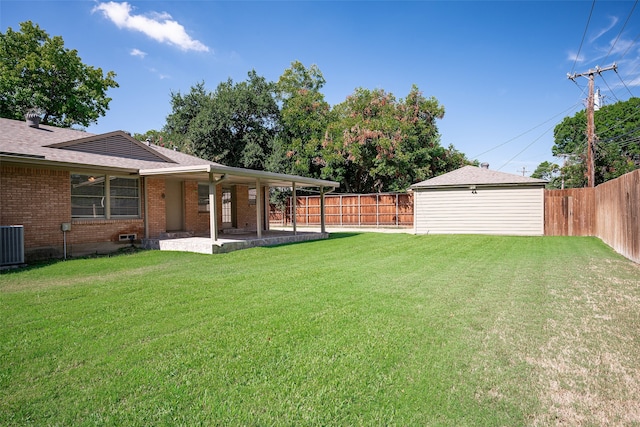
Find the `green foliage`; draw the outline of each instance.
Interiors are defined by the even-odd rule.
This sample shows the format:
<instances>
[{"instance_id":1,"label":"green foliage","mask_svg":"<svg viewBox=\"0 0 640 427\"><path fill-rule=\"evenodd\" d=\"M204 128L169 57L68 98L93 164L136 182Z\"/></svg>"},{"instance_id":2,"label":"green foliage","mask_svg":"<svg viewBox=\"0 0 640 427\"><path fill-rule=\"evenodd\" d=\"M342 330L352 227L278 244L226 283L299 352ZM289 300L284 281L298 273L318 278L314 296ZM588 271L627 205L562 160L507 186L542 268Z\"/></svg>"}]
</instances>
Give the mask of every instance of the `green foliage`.
<instances>
[{"instance_id":1,"label":"green foliage","mask_svg":"<svg viewBox=\"0 0 640 427\"><path fill-rule=\"evenodd\" d=\"M168 148L178 148L177 144L171 142L166 132L162 131L153 130L149 130L143 134L135 133L132 138L144 143L149 142L156 145Z\"/></svg>"},{"instance_id":2,"label":"green foliage","mask_svg":"<svg viewBox=\"0 0 640 427\"><path fill-rule=\"evenodd\" d=\"M633 98L606 106L595 112L594 119L596 131L596 142L594 147L595 159L595 181L596 185L621 176L640 167L640 98ZM572 117L565 118L554 130L554 137L555 143L551 150L555 156L568 155L567 163L562 169L562 173L565 177L565 187L581 187L586 185L586 149L587 145L586 128L586 112L582 110Z\"/></svg>"},{"instance_id":3,"label":"green foliage","mask_svg":"<svg viewBox=\"0 0 640 427\"><path fill-rule=\"evenodd\" d=\"M272 157L270 170L318 178L322 176L323 163L321 153L323 136L331 119L330 107L320 90L326 81L317 66L313 65L308 69L297 60L282 75L277 84L278 98L282 101L281 114L282 131L276 143Z\"/></svg>"},{"instance_id":4,"label":"green foliage","mask_svg":"<svg viewBox=\"0 0 640 427\"><path fill-rule=\"evenodd\" d=\"M247 81L235 84L232 80L219 84L215 92L207 93L202 82L192 87L189 94L171 93L172 110L164 129L168 139L183 151L223 164L340 181L342 191L366 193L388 191L404 191L412 184L470 163L466 156L451 146L442 148L436 121L444 116L444 109L435 98L425 98L415 85L405 99L397 100L393 95L382 90L357 89L346 101L331 108L321 92L326 81L317 65L306 66L295 60L282 74L277 83L270 83L252 71ZM277 191L272 195L275 202L281 201L284 193Z\"/></svg>"},{"instance_id":5,"label":"green foliage","mask_svg":"<svg viewBox=\"0 0 640 427\"><path fill-rule=\"evenodd\" d=\"M206 93L203 82L193 86L189 94L171 93L172 112L167 119L167 123L164 129L170 139L184 151L209 160L222 163L228 166L249 168L263 170L267 162L279 124L279 110L275 100L274 84L257 75L256 71L250 71L246 81L235 83L230 79L219 84L213 93Z\"/></svg>"},{"instance_id":6,"label":"green foliage","mask_svg":"<svg viewBox=\"0 0 640 427\"><path fill-rule=\"evenodd\" d=\"M42 116L42 123L62 127L70 127L74 125L87 126L106 114L111 98L106 96L107 89L119 87L114 78L116 73L109 71L104 75L102 69L83 64L76 50L71 50L64 47L63 39L58 36L52 38L36 24L29 21L20 24L20 31L14 31L10 26L5 33L0 33L0 117L21 120L28 111L37 110Z\"/></svg>"},{"instance_id":7,"label":"green foliage","mask_svg":"<svg viewBox=\"0 0 640 427\"><path fill-rule=\"evenodd\" d=\"M392 94L380 89L374 90L359 88L343 103L333 107L338 119L330 123L323 142L324 175L340 181L347 192L362 193L366 192L403 191L414 183L457 168L467 163L466 157L451 147L446 149L440 145L435 120L443 117L444 109L435 98L425 98L414 84L406 99L398 101Z\"/></svg>"},{"instance_id":8,"label":"green foliage","mask_svg":"<svg viewBox=\"0 0 640 427\"><path fill-rule=\"evenodd\" d=\"M542 179L548 181L546 188L549 189L560 189L562 186L562 178L560 175L560 168L557 164L545 161L538 166L531 176L533 178Z\"/></svg>"}]
</instances>

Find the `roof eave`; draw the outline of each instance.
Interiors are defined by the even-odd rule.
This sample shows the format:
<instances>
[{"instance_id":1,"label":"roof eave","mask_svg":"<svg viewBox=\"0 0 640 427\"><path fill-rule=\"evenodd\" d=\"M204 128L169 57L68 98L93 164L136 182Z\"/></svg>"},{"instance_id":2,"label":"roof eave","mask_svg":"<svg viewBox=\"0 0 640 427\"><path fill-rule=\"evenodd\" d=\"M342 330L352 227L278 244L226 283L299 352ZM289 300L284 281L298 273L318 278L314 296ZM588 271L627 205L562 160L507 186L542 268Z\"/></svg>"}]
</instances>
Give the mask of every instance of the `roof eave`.
<instances>
[{"instance_id":1,"label":"roof eave","mask_svg":"<svg viewBox=\"0 0 640 427\"><path fill-rule=\"evenodd\" d=\"M467 189L472 186L479 187L522 187L526 186L531 187L543 187L547 184L546 180L545 182L534 182L512 183L488 183L476 184L472 183L464 184L436 185L419 185L415 184L409 187L411 190L430 189L451 189L456 188Z\"/></svg>"},{"instance_id":2,"label":"roof eave","mask_svg":"<svg viewBox=\"0 0 640 427\"><path fill-rule=\"evenodd\" d=\"M115 172L125 174L138 174L138 169L134 168L123 168L100 165L96 165L81 163L65 162L57 161L39 157L31 156L4 154L0 154L0 161L10 164L30 165L42 167L47 167L56 169L75 170L81 170L102 171Z\"/></svg>"},{"instance_id":3,"label":"roof eave","mask_svg":"<svg viewBox=\"0 0 640 427\"><path fill-rule=\"evenodd\" d=\"M237 176L247 178L253 178L280 184L295 184L302 187L327 187L338 188L340 184L334 181L316 179L292 175L233 167L215 164L205 164L201 165L184 166L164 168L148 169L142 169L139 171L141 176L166 176L184 174L196 174L211 173L222 176L223 175Z\"/></svg>"}]
</instances>

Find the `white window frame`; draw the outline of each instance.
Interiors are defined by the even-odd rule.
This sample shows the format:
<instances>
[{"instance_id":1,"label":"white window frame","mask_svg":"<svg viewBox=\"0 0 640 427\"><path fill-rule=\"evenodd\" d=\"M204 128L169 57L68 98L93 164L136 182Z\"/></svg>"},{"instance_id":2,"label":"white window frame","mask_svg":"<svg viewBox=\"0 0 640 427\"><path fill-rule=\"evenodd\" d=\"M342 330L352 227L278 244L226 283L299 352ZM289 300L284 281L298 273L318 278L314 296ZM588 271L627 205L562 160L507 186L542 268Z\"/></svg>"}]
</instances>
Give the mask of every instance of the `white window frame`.
<instances>
[{"instance_id":1,"label":"white window frame","mask_svg":"<svg viewBox=\"0 0 640 427\"><path fill-rule=\"evenodd\" d=\"M73 198L97 197L93 196L74 195L74 185L70 184L70 189L72 205L71 210L71 217L77 219L124 219L141 218L141 190L140 179L128 176L101 174L91 174L83 172L71 172L70 176L77 176L88 177L85 182L77 185L91 185L92 182L103 183L103 190L99 209L103 209L103 214L95 214L95 204L93 215L84 215L74 214L73 209ZM119 179L136 180L137 197L125 197L128 198L133 198L137 199L137 214L133 215L112 215L111 210L112 197L110 184L113 179ZM123 198L121 195L117 198Z\"/></svg>"}]
</instances>

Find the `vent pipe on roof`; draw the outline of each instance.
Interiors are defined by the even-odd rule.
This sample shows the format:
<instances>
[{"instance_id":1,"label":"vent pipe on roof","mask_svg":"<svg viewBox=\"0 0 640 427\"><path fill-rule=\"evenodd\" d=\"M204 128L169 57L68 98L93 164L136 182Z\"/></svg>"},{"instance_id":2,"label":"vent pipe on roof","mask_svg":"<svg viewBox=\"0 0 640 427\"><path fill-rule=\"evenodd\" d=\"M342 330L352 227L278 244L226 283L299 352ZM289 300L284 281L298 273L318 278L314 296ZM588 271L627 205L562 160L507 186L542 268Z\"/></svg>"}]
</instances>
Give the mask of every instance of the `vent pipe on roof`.
<instances>
[{"instance_id":1,"label":"vent pipe on roof","mask_svg":"<svg viewBox=\"0 0 640 427\"><path fill-rule=\"evenodd\" d=\"M489 169L489 164L490 163L484 162L480 164L480 167L483 169Z\"/></svg>"},{"instance_id":2,"label":"vent pipe on roof","mask_svg":"<svg viewBox=\"0 0 640 427\"><path fill-rule=\"evenodd\" d=\"M41 119L39 115L35 112L30 112L26 113L25 116L26 122L29 127L35 128L39 128L39 124Z\"/></svg>"}]
</instances>

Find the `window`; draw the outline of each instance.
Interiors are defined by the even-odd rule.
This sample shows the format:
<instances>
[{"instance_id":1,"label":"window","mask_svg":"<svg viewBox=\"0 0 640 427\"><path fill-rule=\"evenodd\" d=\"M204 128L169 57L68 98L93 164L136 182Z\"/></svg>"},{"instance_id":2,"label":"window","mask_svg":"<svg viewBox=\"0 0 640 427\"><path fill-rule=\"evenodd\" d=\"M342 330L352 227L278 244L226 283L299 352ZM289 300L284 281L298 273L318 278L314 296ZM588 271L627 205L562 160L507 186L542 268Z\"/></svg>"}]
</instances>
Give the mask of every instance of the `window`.
<instances>
[{"instance_id":1,"label":"window","mask_svg":"<svg viewBox=\"0 0 640 427\"><path fill-rule=\"evenodd\" d=\"M209 199L209 184L198 184L198 212L210 212Z\"/></svg>"},{"instance_id":2,"label":"window","mask_svg":"<svg viewBox=\"0 0 640 427\"><path fill-rule=\"evenodd\" d=\"M119 177L109 177L110 211L110 217L138 217L140 203L138 179L125 178Z\"/></svg>"},{"instance_id":3,"label":"window","mask_svg":"<svg viewBox=\"0 0 640 427\"><path fill-rule=\"evenodd\" d=\"M232 194L230 189L223 189L222 196L222 223L232 223Z\"/></svg>"},{"instance_id":4,"label":"window","mask_svg":"<svg viewBox=\"0 0 640 427\"><path fill-rule=\"evenodd\" d=\"M129 178L99 175L71 174L71 190L72 218L115 218L132 217L136 218L140 216L140 197L139 180L135 178Z\"/></svg>"},{"instance_id":5,"label":"window","mask_svg":"<svg viewBox=\"0 0 640 427\"><path fill-rule=\"evenodd\" d=\"M105 176L100 176L71 174L71 193L72 217L81 218L105 218Z\"/></svg>"},{"instance_id":6,"label":"window","mask_svg":"<svg viewBox=\"0 0 640 427\"><path fill-rule=\"evenodd\" d=\"M253 189L249 189L248 192L248 204L252 206L255 206L256 204L256 196L257 192L255 188Z\"/></svg>"}]
</instances>

